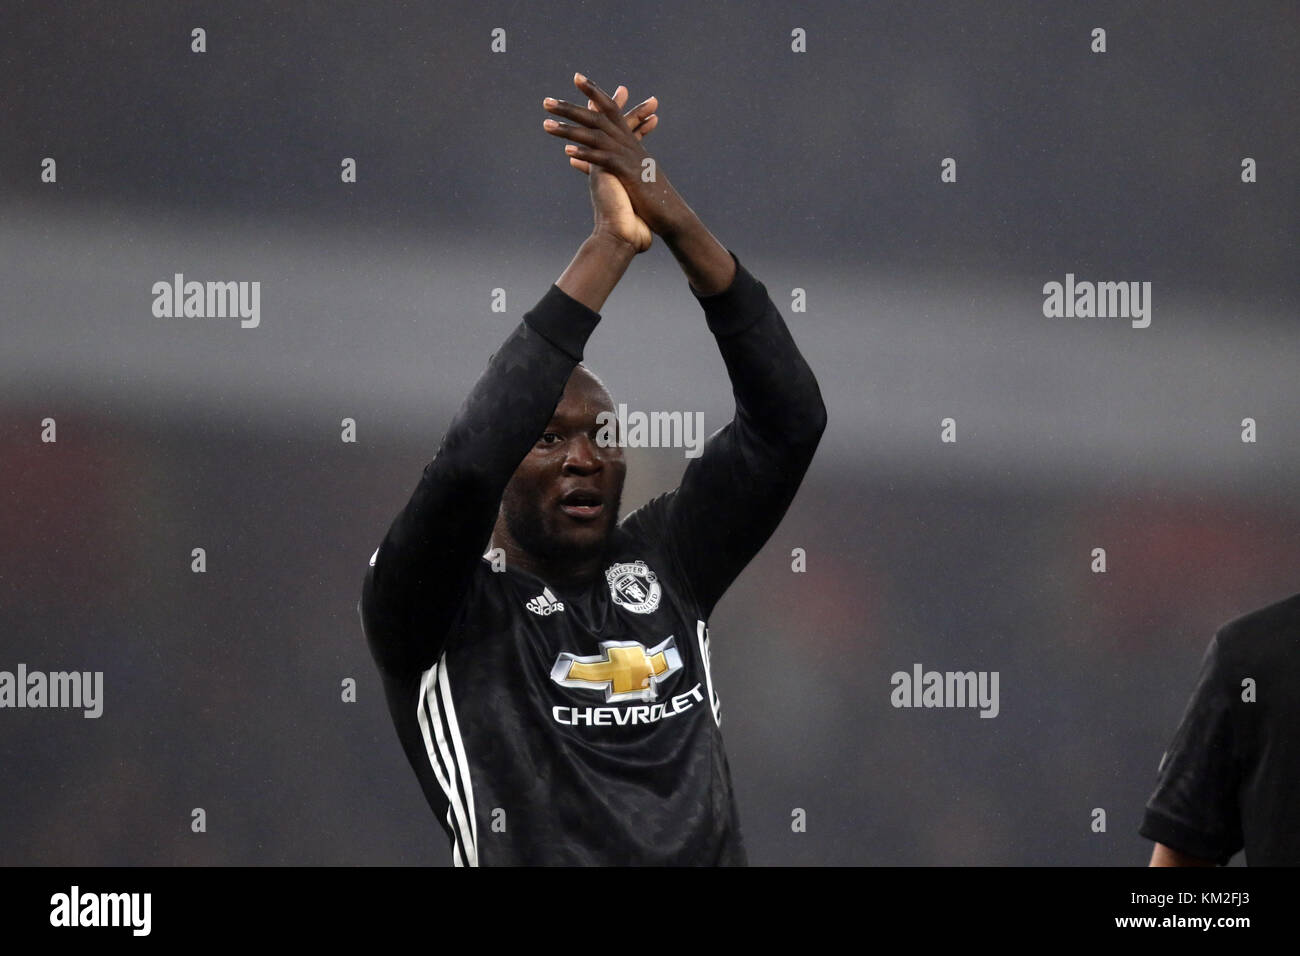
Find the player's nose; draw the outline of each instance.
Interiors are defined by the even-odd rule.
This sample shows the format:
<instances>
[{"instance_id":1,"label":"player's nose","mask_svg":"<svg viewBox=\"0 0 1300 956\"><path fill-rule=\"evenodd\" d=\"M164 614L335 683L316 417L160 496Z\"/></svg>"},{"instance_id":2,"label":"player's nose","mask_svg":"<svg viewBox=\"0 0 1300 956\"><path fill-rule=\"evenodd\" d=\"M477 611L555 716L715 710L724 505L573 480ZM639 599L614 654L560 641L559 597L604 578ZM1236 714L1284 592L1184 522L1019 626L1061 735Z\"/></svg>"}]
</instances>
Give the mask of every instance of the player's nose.
<instances>
[{"instance_id":1,"label":"player's nose","mask_svg":"<svg viewBox=\"0 0 1300 956\"><path fill-rule=\"evenodd\" d=\"M602 450L591 437L586 435L579 435L568 443L567 452L564 463L564 467L567 472L586 474L594 473L602 470L604 463Z\"/></svg>"}]
</instances>

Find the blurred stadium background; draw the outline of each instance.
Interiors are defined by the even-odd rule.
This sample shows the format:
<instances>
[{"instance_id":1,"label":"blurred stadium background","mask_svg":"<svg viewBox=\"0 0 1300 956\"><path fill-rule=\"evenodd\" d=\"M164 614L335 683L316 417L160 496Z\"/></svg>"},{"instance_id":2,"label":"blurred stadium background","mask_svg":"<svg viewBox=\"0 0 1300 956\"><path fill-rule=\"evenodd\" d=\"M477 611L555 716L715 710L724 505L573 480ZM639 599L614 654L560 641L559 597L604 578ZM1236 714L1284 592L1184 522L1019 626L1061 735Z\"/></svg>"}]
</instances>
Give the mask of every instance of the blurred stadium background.
<instances>
[{"instance_id":1,"label":"blurred stadium background","mask_svg":"<svg viewBox=\"0 0 1300 956\"><path fill-rule=\"evenodd\" d=\"M1135 829L1209 637L1227 619L1300 591L1297 387L1297 8L1291 3L1024 3L735 4L317 4L289 11L262 4L9 4L0 50L5 135L0 138L0 669L104 670L105 713L0 711L0 864L447 864L450 853L399 748L354 611L366 563L489 354L560 273L590 226L585 182L541 128L543 95L573 98L572 71L662 102L649 150L714 232L768 287L821 381L831 420L820 454L785 524L720 605L710 626L725 738L754 864L1143 864L1151 848ZM587 360L632 408L702 410L710 433L731 415L725 372L675 262L658 242L609 299ZM1000 671L1000 715L890 707L890 674L919 662L927 669ZM191 279L261 281L261 321L153 318L151 285L178 272ZM1043 317L1041 286L1065 277L1153 283L1153 323ZM679 449L632 451L624 510L675 484L685 463ZM1109 53L1088 52L1092 27L1107 28ZM788 52L792 28L808 30L808 55ZM337 182L345 156L358 159L359 183ZM489 312L490 289L507 289L509 314ZM45 156L59 161L56 186L37 179ZM945 156L958 159L958 183L938 183ZM1258 160L1259 183L1239 182L1244 156ZM207 29L208 53L188 52L194 26ZM190 573L191 548L207 549L208 573ZM1092 548L1107 549L1109 573L1090 573ZM1242 418L1258 420L1259 443L1240 442ZM937 440L945 416L957 419L958 443ZM39 442L44 417L57 419L58 444ZM339 702L343 678L358 680L358 703ZM488 52L494 27L507 30L508 53ZM808 313L790 314L794 287L807 289ZM357 420L359 442L339 441L342 418ZM207 810L208 832L189 831L193 807ZM790 572L793 547L807 549L807 573ZM807 810L807 833L791 832L792 809ZM1107 810L1106 833L1091 832L1093 807Z\"/></svg>"}]
</instances>

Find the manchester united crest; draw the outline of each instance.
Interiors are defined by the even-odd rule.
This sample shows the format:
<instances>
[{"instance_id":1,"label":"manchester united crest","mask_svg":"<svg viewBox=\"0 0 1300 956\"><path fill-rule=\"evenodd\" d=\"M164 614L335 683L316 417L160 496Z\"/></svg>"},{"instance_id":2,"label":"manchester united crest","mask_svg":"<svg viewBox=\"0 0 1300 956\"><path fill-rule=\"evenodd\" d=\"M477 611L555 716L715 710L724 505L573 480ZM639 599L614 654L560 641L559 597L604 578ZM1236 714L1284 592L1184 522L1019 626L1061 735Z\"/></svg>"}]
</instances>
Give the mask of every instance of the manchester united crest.
<instances>
[{"instance_id":1,"label":"manchester united crest","mask_svg":"<svg viewBox=\"0 0 1300 956\"><path fill-rule=\"evenodd\" d=\"M605 573L612 597L615 603L634 613L645 614L651 613L658 607L661 597L661 587L654 572L642 560L633 562L617 564L607 569Z\"/></svg>"}]
</instances>

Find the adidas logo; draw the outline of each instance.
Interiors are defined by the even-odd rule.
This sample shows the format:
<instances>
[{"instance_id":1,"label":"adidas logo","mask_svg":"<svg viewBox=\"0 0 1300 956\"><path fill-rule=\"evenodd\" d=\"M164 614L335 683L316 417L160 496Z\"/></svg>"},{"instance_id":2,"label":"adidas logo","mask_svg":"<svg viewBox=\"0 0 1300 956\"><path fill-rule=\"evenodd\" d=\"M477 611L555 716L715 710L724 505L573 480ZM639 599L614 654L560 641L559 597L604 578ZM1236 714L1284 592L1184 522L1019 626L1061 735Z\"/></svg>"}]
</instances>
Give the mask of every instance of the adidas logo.
<instances>
[{"instance_id":1,"label":"adidas logo","mask_svg":"<svg viewBox=\"0 0 1300 956\"><path fill-rule=\"evenodd\" d=\"M548 587L544 589L542 593L526 602L526 608L536 614L543 616L564 611L564 604L558 601Z\"/></svg>"}]
</instances>

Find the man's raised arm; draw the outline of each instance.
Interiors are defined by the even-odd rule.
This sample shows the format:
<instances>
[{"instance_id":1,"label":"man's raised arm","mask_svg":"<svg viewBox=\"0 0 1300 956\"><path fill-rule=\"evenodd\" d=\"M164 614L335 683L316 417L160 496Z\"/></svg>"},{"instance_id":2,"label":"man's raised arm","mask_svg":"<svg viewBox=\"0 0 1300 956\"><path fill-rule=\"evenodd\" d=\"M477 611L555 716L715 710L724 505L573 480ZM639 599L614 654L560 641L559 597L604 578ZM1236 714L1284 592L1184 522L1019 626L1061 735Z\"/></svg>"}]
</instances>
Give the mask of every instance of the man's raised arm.
<instances>
[{"instance_id":1,"label":"man's raised arm","mask_svg":"<svg viewBox=\"0 0 1300 956\"><path fill-rule=\"evenodd\" d=\"M729 375L737 407L733 421L709 439L702 454L689 465L678 490L669 496L667 515L677 557L705 614L779 525L809 465L826 424L826 411L815 377L795 345L781 315L765 289L705 227L639 143L605 121L611 98L581 75L574 80L596 110L584 110L571 104L548 104L548 110L578 124L549 132L573 141L565 148L572 158L613 173L623 185L638 216L667 243L681 267L715 337Z\"/></svg>"},{"instance_id":2,"label":"man's raised arm","mask_svg":"<svg viewBox=\"0 0 1300 956\"><path fill-rule=\"evenodd\" d=\"M636 216L622 187L611 177L594 170L589 185L595 227L564 272L495 353L446 432L440 450L426 468L410 500L394 520L367 570L358 607L364 632L377 662L389 673L427 668L439 655L443 638L490 537L503 493L514 472L548 422L599 318L599 311L635 255L649 247L652 236L645 223ZM614 120L637 141L657 125L654 97L621 115L628 91L620 86L611 102Z\"/></svg>"},{"instance_id":3,"label":"man's raised arm","mask_svg":"<svg viewBox=\"0 0 1300 956\"><path fill-rule=\"evenodd\" d=\"M728 250L722 250L734 264L734 279L722 290L706 296L690 283L725 363L736 404L733 420L707 440L701 456L691 461L669 503L670 525L677 543L679 562L686 568L698 599L706 615L779 525L801 484L826 427L827 412L815 378L766 289Z\"/></svg>"},{"instance_id":4,"label":"man's raised arm","mask_svg":"<svg viewBox=\"0 0 1300 956\"><path fill-rule=\"evenodd\" d=\"M437 659L444 634L489 541L503 492L513 473L546 426L600 316L597 312L636 252L624 241L606 234L594 234L585 240L568 268L497 350L453 419L433 460L427 465L409 501L393 521L366 574L359 606L363 628L376 660L388 671L424 669Z\"/></svg>"}]
</instances>

